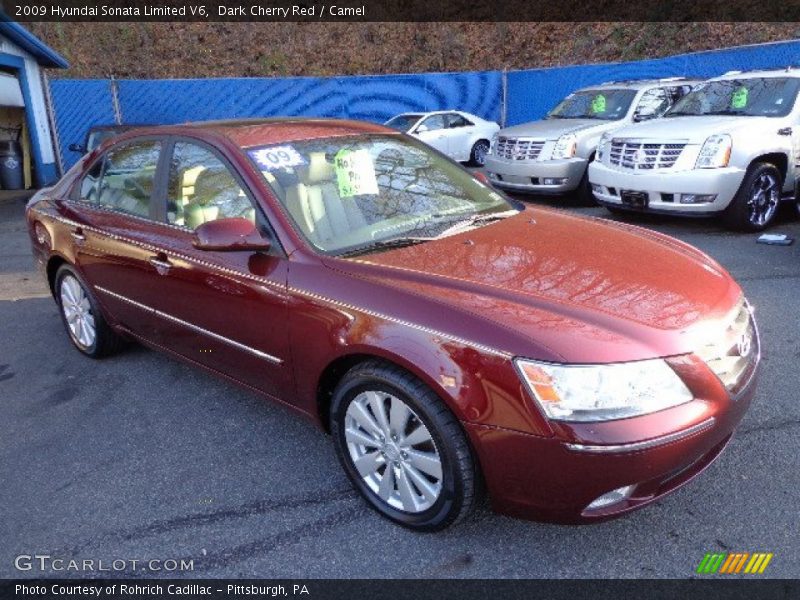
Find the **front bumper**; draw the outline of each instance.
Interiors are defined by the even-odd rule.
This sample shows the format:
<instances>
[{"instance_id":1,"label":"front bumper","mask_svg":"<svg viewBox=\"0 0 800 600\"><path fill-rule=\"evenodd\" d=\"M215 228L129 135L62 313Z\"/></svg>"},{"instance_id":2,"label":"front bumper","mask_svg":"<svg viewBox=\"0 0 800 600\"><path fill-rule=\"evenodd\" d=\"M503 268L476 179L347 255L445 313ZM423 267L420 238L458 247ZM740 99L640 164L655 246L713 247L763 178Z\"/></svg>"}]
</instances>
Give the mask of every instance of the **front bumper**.
<instances>
[{"instance_id":1,"label":"front bumper","mask_svg":"<svg viewBox=\"0 0 800 600\"><path fill-rule=\"evenodd\" d=\"M601 423L558 423L555 437L543 437L491 426L467 423L465 427L478 454L494 510L498 512L521 518L562 523L584 523L604 520L646 506L687 483L698 475L720 455L749 406L755 391L756 373L736 398L731 398L717 379L712 393L689 403L645 416ZM588 508L591 503L610 491L634 485L629 497L600 508ZM707 389L708 381L702 384Z\"/></svg>"},{"instance_id":2,"label":"front bumper","mask_svg":"<svg viewBox=\"0 0 800 600\"><path fill-rule=\"evenodd\" d=\"M484 167L492 184L503 189L543 194L560 194L575 190L579 185L587 168L588 160L583 158L562 159L558 160L526 161L506 160L493 155L488 155ZM545 184L544 179L556 179L558 183Z\"/></svg>"},{"instance_id":3,"label":"front bumper","mask_svg":"<svg viewBox=\"0 0 800 600\"><path fill-rule=\"evenodd\" d=\"M738 191L746 170L734 167L715 169L697 169L682 171L633 171L614 168L595 161L589 167L589 181L593 188L593 193L599 202L612 207L627 208L621 198L621 191L644 192L648 199L647 207L634 209L647 212L679 213L705 215L718 213L726 209ZM695 204L684 204L680 202L680 194L715 195L714 201Z\"/></svg>"}]
</instances>

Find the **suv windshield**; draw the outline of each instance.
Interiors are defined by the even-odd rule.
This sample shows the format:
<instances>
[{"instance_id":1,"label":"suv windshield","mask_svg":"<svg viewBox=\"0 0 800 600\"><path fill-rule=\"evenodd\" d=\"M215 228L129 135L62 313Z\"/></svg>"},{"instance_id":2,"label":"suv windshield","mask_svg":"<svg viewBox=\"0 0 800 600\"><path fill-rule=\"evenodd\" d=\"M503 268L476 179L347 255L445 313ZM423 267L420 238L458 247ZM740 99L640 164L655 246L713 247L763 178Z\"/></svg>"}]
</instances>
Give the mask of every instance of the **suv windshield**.
<instances>
[{"instance_id":1,"label":"suv windshield","mask_svg":"<svg viewBox=\"0 0 800 600\"><path fill-rule=\"evenodd\" d=\"M636 95L636 91L628 89L607 89L603 90L592 90L580 91L568 96L546 115L548 119L587 119L618 120L625 117Z\"/></svg>"},{"instance_id":2,"label":"suv windshield","mask_svg":"<svg viewBox=\"0 0 800 600\"><path fill-rule=\"evenodd\" d=\"M419 114L409 114L407 115L399 115L394 117L385 123L385 126L404 132L406 132L423 116Z\"/></svg>"},{"instance_id":3,"label":"suv windshield","mask_svg":"<svg viewBox=\"0 0 800 600\"><path fill-rule=\"evenodd\" d=\"M716 115L781 117L787 115L793 107L800 85L800 78L787 78L771 77L769 78L750 78L713 81L701 84L680 100L666 113L665 117Z\"/></svg>"},{"instance_id":4,"label":"suv windshield","mask_svg":"<svg viewBox=\"0 0 800 600\"><path fill-rule=\"evenodd\" d=\"M393 246L408 245L451 234L517 213L520 209L490 187L478 181L462 168L429 149L423 143L390 135L358 135L296 142L247 149L247 153L269 184L293 221L296 228L308 241L323 252L338 255L372 251Z\"/></svg>"}]
</instances>

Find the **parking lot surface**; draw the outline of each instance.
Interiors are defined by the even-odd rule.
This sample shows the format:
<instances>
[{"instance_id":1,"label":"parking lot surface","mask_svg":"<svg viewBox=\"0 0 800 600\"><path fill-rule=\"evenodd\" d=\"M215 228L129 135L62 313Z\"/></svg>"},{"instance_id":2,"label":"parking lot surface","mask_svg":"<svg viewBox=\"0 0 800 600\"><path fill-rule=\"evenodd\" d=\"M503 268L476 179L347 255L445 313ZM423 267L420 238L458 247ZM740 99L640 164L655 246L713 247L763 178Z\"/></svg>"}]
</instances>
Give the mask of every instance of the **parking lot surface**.
<instances>
[{"instance_id":1,"label":"parking lot surface","mask_svg":"<svg viewBox=\"0 0 800 600\"><path fill-rule=\"evenodd\" d=\"M673 235L706 251L730 270L754 305L763 340L764 356L759 391L736 436L718 461L694 482L650 507L614 521L590 526L558 526L510 519L481 508L467 521L439 534L413 534L377 516L352 490L334 455L330 438L288 411L164 355L134 345L115 357L96 362L84 357L70 345L53 302L33 266L23 219L23 201L0 203L0 577L42 576L38 571L17 571L13 560L19 555L44 554L65 559L118 560L193 560L193 570L169 574L199 577L339 577L343 578L422 577L691 577L706 552L774 552L764 576L800 578L800 543L797 526L800 484L800 241L789 247L756 244L757 235L726 232L713 222L631 216L628 221ZM787 209L772 231L800 237L800 221ZM612 217L603 208L568 208L586 215ZM86 573L48 571L45 575L93 575ZM126 575L162 575L140 568ZM558 207L559 200L535 203Z\"/></svg>"}]
</instances>

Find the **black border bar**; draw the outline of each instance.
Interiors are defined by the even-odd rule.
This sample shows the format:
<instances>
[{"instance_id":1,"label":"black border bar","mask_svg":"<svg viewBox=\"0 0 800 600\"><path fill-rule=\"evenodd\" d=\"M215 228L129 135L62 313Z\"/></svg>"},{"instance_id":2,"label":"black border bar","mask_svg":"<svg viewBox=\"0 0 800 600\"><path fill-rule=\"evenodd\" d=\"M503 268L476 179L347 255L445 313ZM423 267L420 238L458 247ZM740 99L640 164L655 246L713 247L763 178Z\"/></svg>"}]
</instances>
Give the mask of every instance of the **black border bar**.
<instances>
[{"instance_id":1,"label":"black border bar","mask_svg":"<svg viewBox=\"0 0 800 600\"><path fill-rule=\"evenodd\" d=\"M236 22L563 22L761 22L784 23L800 21L800 3L788 0L639 0L632 2L619 0L356 0L0 0L6 19L22 22Z\"/></svg>"},{"instance_id":2,"label":"black border bar","mask_svg":"<svg viewBox=\"0 0 800 600\"><path fill-rule=\"evenodd\" d=\"M57 580L50 579L0 580L0 598L78 600L90 598L101 600L159 600L169 598L202 598L210 600L244 600L276 598L291 598L299 600L357 600L361 599L424 600L429 598L439 600L484 600L498 598L505 600L623 600L627 599L668 600L717 600L787 600L800 597L800 580L755 579L751 576L715 576L711 578L684 580L387 580L186 580L149 579L83 580L79 579ZM531 565L535 568L535 557L531 557Z\"/></svg>"}]
</instances>

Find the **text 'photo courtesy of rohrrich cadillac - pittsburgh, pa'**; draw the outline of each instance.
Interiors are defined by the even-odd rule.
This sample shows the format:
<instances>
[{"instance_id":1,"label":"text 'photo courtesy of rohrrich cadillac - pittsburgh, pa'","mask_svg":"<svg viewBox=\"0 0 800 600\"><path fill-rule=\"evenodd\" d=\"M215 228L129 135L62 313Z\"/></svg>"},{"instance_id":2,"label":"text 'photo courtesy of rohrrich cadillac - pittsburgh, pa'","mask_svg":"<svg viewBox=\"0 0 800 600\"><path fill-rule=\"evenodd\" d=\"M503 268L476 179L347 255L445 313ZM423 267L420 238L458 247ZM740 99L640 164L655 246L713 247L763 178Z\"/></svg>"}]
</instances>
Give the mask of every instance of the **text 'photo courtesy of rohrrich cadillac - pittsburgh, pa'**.
<instances>
[{"instance_id":1,"label":"text 'photo courtesy of rohrrich cadillac - pittsburgh, pa'","mask_svg":"<svg viewBox=\"0 0 800 600\"><path fill-rule=\"evenodd\" d=\"M225 598L224 578L307 580L462 579L734 579L797 579L800 554L796 525L798 341L797 282L800 275L800 67L796 24L777 22L593 22L385 21L369 14L332 16L319 4L314 21L281 12L253 15L224 2L168 7L86 4L95 19L54 1L55 12L7 11L0 25L0 370L3 533L0 578L194 578L221 581L207 592ZM355 588L313 587L305 593L359 595Z\"/></svg>"}]
</instances>

